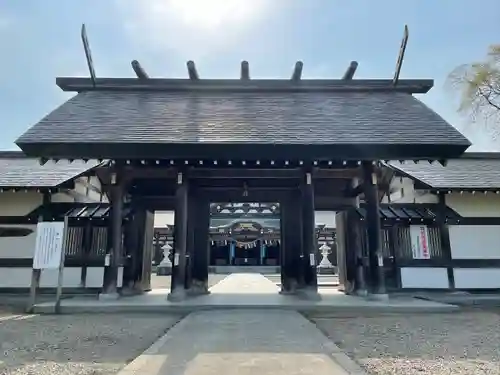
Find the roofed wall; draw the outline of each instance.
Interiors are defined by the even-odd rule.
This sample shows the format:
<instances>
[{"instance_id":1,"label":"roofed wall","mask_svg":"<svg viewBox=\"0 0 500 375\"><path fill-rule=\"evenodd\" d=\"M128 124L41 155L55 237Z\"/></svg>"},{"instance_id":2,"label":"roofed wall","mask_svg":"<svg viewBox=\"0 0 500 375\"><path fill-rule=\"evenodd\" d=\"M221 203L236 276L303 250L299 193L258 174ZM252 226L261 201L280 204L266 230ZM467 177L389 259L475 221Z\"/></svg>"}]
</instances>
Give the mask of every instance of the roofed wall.
<instances>
[{"instance_id":1,"label":"roofed wall","mask_svg":"<svg viewBox=\"0 0 500 375\"><path fill-rule=\"evenodd\" d=\"M445 202L447 206L454 210L462 216L467 217L500 217L500 194L496 194L491 192L485 194L480 192L473 194L470 192L453 192L445 194ZM438 203L438 198L436 194L432 194L427 190L419 189L415 189L414 181L407 177L394 177L390 185L392 193L390 203ZM389 203L388 197L384 197L381 203Z\"/></svg>"}]
</instances>

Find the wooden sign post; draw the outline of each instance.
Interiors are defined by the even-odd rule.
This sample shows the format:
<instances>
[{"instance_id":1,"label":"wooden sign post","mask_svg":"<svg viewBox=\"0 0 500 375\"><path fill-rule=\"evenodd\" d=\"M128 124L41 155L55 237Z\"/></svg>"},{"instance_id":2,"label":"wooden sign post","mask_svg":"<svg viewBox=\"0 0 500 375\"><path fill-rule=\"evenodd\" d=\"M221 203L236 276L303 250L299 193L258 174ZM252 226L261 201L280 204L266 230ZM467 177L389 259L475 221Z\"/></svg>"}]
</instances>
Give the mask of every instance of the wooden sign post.
<instances>
[{"instance_id":1,"label":"wooden sign post","mask_svg":"<svg viewBox=\"0 0 500 375\"><path fill-rule=\"evenodd\" d=\"M60 314L60 306L62 293L65 253L67 239L68 223L68 218L66 215L63 222L39 222L37 225L37 233L35 249L33 261L33 266L29 302L27 311L32 312L36 303L36 294L39 287L42 270L58 269L58 276L55 307L55 312Z\"/></svg>"}]
</instances>

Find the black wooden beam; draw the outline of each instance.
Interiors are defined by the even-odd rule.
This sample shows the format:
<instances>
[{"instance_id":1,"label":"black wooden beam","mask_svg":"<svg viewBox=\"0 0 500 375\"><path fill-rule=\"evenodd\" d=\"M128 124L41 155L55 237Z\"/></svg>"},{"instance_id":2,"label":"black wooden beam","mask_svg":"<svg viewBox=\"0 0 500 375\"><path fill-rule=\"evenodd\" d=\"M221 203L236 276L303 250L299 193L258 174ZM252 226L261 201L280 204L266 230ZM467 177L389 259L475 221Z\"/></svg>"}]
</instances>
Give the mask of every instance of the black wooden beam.
<instances>
[{"instance_id":1,"label":"black wooden beam","mask_svg":"<svg viewBox=\"0 0 500 375\"><path fill-rule=\"evenodd\" d=\"M168 298L173 301L181 300L185 298L185 289L187 261L188 219L188 182L186 177L183 173L179 173L177 181L177 190L175 198L176 202L174 221L175 225L174 234L174 242L173 255L174 259L173 263L172 272L171 291Z\"/></svg>"},{"instance_id":2,"label":"black wooden beam","mask_svg":"<svg viewBox=\"0 0 500 375\"><path fill-rule=\"evenodd\" d=\"M399 78L404 58L409 36L409 30L407 25L405 25L404 29L404 33L401 44L396 65L395 72L393 80L393 85L395 86L402 82Z\"/></svg>"},{"instance_id":3,"label":"black wooden beam","mask_svg":"<svg viewBox=\"0 0 500 375\"><path fill-rule=\"evenodd\" d=\"M303 64L303 62L301 61L297 61L295 65L293 73L291 79L293 81L300 81L302 76Z\"/></svg>"},{"instance_id":4,"label":"black wooden beam","mask_svg":"<svg viewBox=\"0 0 500 375\"><path fill-rule=\"evenodd\" d=\"M354 75L356 71L358 66L358 62L352 60L349 66L344 74L342 78L344 80L352 80Z\"/></svg>"},{"instance_id":5,"label":"black wooden beam","mask_svg":"<svg viewBox=\"0 0 500 375\"><path fill-rule=\"evenodd\" d=\"M357 186L350 188L347 189L346 196L354 198L364 193L364 185L362 184L357 185Z\"/></svg>"},{"instance_id":6,"label":"black wooden beam","mask_svg":"<svg viewBox=\"0 0 500 375\"><path fill-rule=\"evenodd\" d=\"M281 253L280 257L281 269L281 294L294 294L299 286L301 271L301 251L302 237L300 224L301 208L300 199L297 195L297 189L292 192L288 198L281 201L282 209L280 223L280 234L281 244L280 249Z\"/></svg>"},{"instance_id":7,"label":"black wooden beam","mask_svg":"<svg viewBox=\"0 0 500 375\"><path fill-rule=\"evenodd\" d=\"M187 67L188 71L189 79L193 81L194 79L195 81L199 80L199 76L195 65L194 61L191 60L187 62Z\"/></svg>"},{"instance_id":8,"label":"black wooden beam","mask_svg":"<svg viewBox=\"0 0 500 375\"><path fill-rule=\"evenodd\" d=\"M188 67L190 79L174 79L152 78L145 80L139 80L135 78L96 78L96 86L93 85L92 80L88 78L60 77L56 78L56 84L64 91L80 92L90 90L122 90L129 91L133 90L166 91L228 91L259 92L263 90L271 92L351 91L356 90L387 91L393 91L409 93L426 93L434 86L434 81L429 79L399 80L397 86L393 86L393 79L322 80L304 79L297 81L289 79L255 79L247 81L236 79L199 79L196 70ZM190 66L194 67L195 63L191 62Z\"/></svg>"},{"instance_id":9,"label":"black wooden beam","mask_svg":"<svg viewBox=\"0 0 500 375\"><path fill-rule=\"evenodd\" d=\"M216 168L194 167L190 167L186 169L190 179L278 179L301 178L301 172L300 168L285 168L281 169L263 168ZM126 175L129 180L134 179L148 179L165 178L176 179L176 167L145 167L125 167ZM358 168L348 168L344 169L315 169L314 176L315 179L348 179L357 177L361 174ZM106 174L99 170L99 174L103 176Z\"/></svg>"},{"instance_id":10,"label":"black wooden beam","mask_svg":"<svg viewBox=\"0 0 500 375\"><path fill-rule=\"evenodd\" d=\"M210 213L209 202L199 197L195 190L190 193L190 215L193 217L188 219L191 223L192 239L192 245L190 257L191 283L189 287L189 294L196 295L208 294L208 277L209 255L209 241Z\"/></svg>"},{"instance_id":11,"label":"black wooden beam","mask_svg":"<svg viewBox=\"0 0 500 375\"><path fill-rule=\"evenodd\" d=\"M133 60L131 63L132 68L134 71L138 79L147 79L151 78L149 76L141 65L137 60Z\"/></svg>"},{"instance_id":12,"label":"black wooden beam","mask_svg":"<svg viewBox=\"0 0 500 375\"><path fill-rule=\"evenodd\" d=\"M250 80L250 76L249 65L248 61L242 61L241 64L241 72L240 79L243 80Z\"/></svg>"},{"instance_id":13,"label":"black wooden beam","mask_svg":"<svg viewBox=\"0 0 500 375\"><path fill-rule=\"evenodd\" d=\"M377 182L377 177L375 167L372 162L363 162L363 178L366 214L366 225L369 265L370 277L373 295L386 295L385 281L384 260L381 245L381 225L379 213L379 204Z\"/></svg>"},{"instance_id":14,"label":"black wooden beam","mask_svg":"<svg viewBox=\"0 0 500 375\"><path fill-rule=\"evenodd\" d=\"M218 203L233 202L237 203L246 202L278 202L281 194L287 195L294 189L253 189L249 191L249 196L243 196L243 189L206 189L204 193L205 197L209 198L211 202ZM175 196L132 196L134 203L142 207L146 207L152 210L173 210L175 207ZM328 196L315 196L315 210L339 211L350 208L355 205L355 199L342 197Z\"/></svg>"},{"instance_id":15,"label":"black wooden beam","mask_svg":"<svg viewBox=\"0 0 500 375\"><path fill-rule=\"evenodd\" d=\"M303 255L301 264L304 277L304 287L308 289L310 292L317 293L318 284L317 281L317 248L318 250L317 241L315 219L315 201L313 179L310 171L306 171L301 187L302 193L302 226L303 231L302 233Z\"/></svg>"},{"instance_id":16,"label":"black wooden beam","mask_svg":"<svg viewBox=\"0 0 500 375\"><path fill-rule=\"evenodd\" d=\"M117 296L117 289L118 267L120 266L122 259L122 254L123 218L124 192L122 184L120 180L121 175L117 175L117 179L110 188L111 219L109 222L109 227L111 235L108 239L108 256L109 261L105 263L105 270L103 290L103 294L109 296Z\"/></svg>"}]
</instances>

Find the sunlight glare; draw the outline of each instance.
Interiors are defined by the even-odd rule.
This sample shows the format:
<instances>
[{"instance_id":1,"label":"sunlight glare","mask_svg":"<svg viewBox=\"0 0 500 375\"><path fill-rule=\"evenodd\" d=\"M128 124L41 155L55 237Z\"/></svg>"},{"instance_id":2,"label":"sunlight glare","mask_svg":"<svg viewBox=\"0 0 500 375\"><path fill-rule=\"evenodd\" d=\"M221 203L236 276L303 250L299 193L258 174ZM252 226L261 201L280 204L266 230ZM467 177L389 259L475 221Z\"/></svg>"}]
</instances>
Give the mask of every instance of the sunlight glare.
<instances>
[{"instance_id":1,"label":"sunlight glare","mask_svg":"<svg viewBox=\"0 0 500 375\"><path fill-rule=\"evenodd\" d=\"M254 16L257 11L261 8L262 2L257 0L249 1L251 0L170 0L169 5L173 16L179 17L181 21L191 26L209 29L217 28L224 24L233 23L239 24L246 22Z\"/></svg>"}]
</instances>

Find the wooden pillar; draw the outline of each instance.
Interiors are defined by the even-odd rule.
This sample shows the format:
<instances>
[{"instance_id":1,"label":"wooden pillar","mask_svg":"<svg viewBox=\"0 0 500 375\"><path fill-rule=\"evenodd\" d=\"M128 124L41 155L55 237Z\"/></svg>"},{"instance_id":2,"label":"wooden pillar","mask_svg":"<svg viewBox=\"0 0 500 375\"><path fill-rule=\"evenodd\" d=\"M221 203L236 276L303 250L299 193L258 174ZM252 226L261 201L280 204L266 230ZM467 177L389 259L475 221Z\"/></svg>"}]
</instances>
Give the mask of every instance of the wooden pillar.
<instances>
[{"instance_id":1,"label":"wooden pillar","mask_svg":"<svg viewBox=\"0 0 500 375\"><path fill-rule=\"evenodd\" d=\"M363 175L363 183L366 208L366 228L368 239L368 251L371 292L376 296L382 296L386 297L385 276L384 269L384 262L381 243L381 228L379 212L379 201L377 183L377 177L374 163L367 161L362 163Z\"/></svg>"},{"instance_id":2,"label":"wooden pillar","mask_svg":"<svg viewBox=\"0 0 500 375\"><path fill-rule=\"evenodd\" d=\"M177 176L176 201L174 223L173 265L172 272L171 291L168 297L168 299L173 301L185 299L186 266L188 227L188 184L187 177L183 172L179 172Z\"/></svg>"},{"instance_id":3,"label":"wooden pillar","mask_svg":"<svg viewBox=\"0 0 500 375\"><path fill-rule=\"evenodd\" d=\"M450 241L449 230L446 220L446 195L443 191L438 194L438 198L439 210L437 220L438 225L440 234L440 239L442 250L446 260L448 261L450 265L447 269L447 273L449 284L449 289L455 289L455 283L453 267L451 266L452 260L451 245Z\"/></svg>"},{"instance_id":4,"label":"wooden pillar","mask_svg":"<svg viewBox=\"0 0 500 375\"><path fill-rule=\"evenodd\" d=\"M313 179L311 171L306 171L302 186L302 216L303 238L303 254L305 258L303 271L304 273L304 287L310 291L317 293L317 265L316 256L318 247L317 240L315 217L315 211L314 192Z\"/></svg>"},{"instance_id":5,"label":"wooden pillar","mask_svg":"<svg viewBox=\"0 0 500 375\"><path fill-rule=\"evenodd\" d=\"M86 285L87 273L89 258L92 248L92 244L93 228L91 220L87 219L84 228L82 242L82 262L81 275L80 286L85 289Z\"/></svg>"},{"instance_id":6,"label":"wooden pillar","mask_svg":"<svg viewBox=\"0 0 500 375\"><path fill-rule=\"evenodd\" d=\"M108 236L110 236L110 248L105 261L104 281L103 290L100 297L105 298L118 298L118 286L117 288L118 270L122 262L123 242L123 205L124 195L123 186L120 182L119 175L115 177L114 183L110 187L110 201L111 207L110 220L110 224L108 228Z\"/></svg>"},{"instance_id":7,"label":"wooden pillar","mask_svg":"<svg viewBox=\"0 0 500 375\"><path fill-rule=\"evenodd\" d=\"M131 220L127 223L125 237L125 242L127 250L127 255L128 261L124 269L124 287L121 293L136 294L150 289L150 280L145 280L150 276L144 274L144 269L148 267L144 262L146 246L151 240L149 236L152 232L146 228L147 218L147 210L143 207L131 202L132 210Z\"/></svg>"},{"instance_id":8,"label":"wooden pillar","mask_svg":"<svg viewBox=\"0 0 500 375\"><path fill-rule=\"evenodd\" d=\"M351 244L353 245L350 250L355 252L354 256L355 262L355 275L354 292L361 296L367 296L367 289L365 275L366 263L364 253L363 255L362 241L360 241L359 234L364 234L364 230L359 231L361 226L358 218L355 223L353 219L353 212L350 212L347 217L350 218L348 231L351 238ZM359 195L355 199L355 209L360 209L360 199ZM359 178L354 178L352 184L353 189L359 185Z\"/></svg>"},{"instance_id":9,"label":"wooden pillar","mask_svg":"<svg viewBox=\"0 0 500 375\"><path fill-rule=\"evenodd\" d=\"M133 210L132 221L130 227L130 231L128 240L129 250L131 260L129 264L131 281L133 282L133 286L134 290L137 287L141 277L142 260L143 250L140 240L142 239L141 232L141 225L144 221L144 215L145 211L141 206L140 208L133 204Z\"/></svg>"},{"instance_id":10,"label":"wooden pillar","mask_svg":"<svg viewBox=\"0 0 500 375\"><path fill-rule=\"evenodd\" d=\"M291 271L292 277L297 289L301 289L305 287L305 267L307 267L308 258L304 252L302 222L302 191L298 189L292 193L291 199L289 216L290 224L290 238L291 244L288 245L290 253L293 258L293 267Z\"/></svg>"},{"instance_id":11,"label":"wooden pillar","mask_svg":"<svg viewBox=\"0 0 500 375\"><path fill-rule=\"evenodd\" d=\"M145 210L144 231L144 238L141 244L142 248L142 265L140 273L141 275L141 285L144 291L149 291L152 289L151 284L152 267L153 251L153 246L152 239L154 236L154 212L150 210Z\"/></svg>"},{"instance_id":12,"label":"wooden pillar","mask_svg":"<svg viewBox=\"0 0 500 375\"><path fill-rule=\"evenodd\" d=\"M189 295L199 295L208 294L208 277L209 255L209 238L210 210L209 201L199 196L194 190L190 196L189 206L190 204L190 215L189 220L191 224L189 231L192 235L192 245L190 250L191 274L191 282L189 286Z\"/></svg>"},{"instance_id":13,"label":"wooden pillar","mask_svg":"<svg viewBox=\"0 0 500 375\"><path fill-rule=\"evenodd\" d=\"M281 294L292 294L296 292L297 286L297 280L293 272L298 270L297 254L293 250L293 234L291 237L292 229L290 218L293 216L293 202L289 199L282 199L280 203L280 231L281 247L280 245L281 257L280 267L281 271Z\"/></svg>"}]
</instances>

